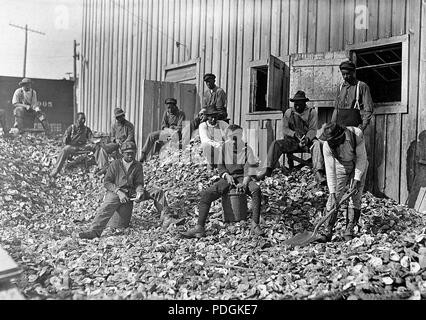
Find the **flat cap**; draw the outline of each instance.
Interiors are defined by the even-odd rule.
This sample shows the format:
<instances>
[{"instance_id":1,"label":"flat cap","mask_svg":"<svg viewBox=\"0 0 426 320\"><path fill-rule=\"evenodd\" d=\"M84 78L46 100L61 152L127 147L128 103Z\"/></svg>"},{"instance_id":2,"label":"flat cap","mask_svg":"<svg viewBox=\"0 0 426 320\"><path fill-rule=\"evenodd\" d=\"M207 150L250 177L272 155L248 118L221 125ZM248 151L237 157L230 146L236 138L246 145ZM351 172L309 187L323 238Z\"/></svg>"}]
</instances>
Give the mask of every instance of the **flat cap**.
<instances>
[{"instance_id":1,"label":"flat cap","mask_svg":"<svg viewBox=\"0 0 426 320\"><path fill-rule=\"evenodd\" d=\"M24 78L19 82L19 86L22 86L24 84L31 84L32 82L30 78Z\"/></svg>"},{"instance_id":2,"label":"flat cap","mask_svg":"<svg viewBox=\"0 0 426 320\"><path fill-rule=\"evenodd\" d=\"M350 61L345 61L341 63L339 67L341 71L342 70L349 70L351 71L356 69L356 67L354 63Z\"/></svg>"},{"instance_id":3,"label":"flat cap","mask_svg":"<svg viewBox=\"0 0 426 320\"><path fill-rule=\"evenodd\" d=\"M203 80L205 81L212 78L212 79L216 79L216 76L215 75L211 73L208 73L204 75Z\"/></svg>"},{"instance_id":4,"label":"flat cap","mask_svg":"<svg viewBox=\"0 0 426 320\"><path fill-rule=\"evenodd\" d=\"M137 148L135 143L130 141L131 142L124 142L121 146L121 150L122 152L130 150L136 150Z\"/></svg>"},{"instance_id":5,"label":"flat cap","mask_svg":"<svg viewBox=\"0 0 426 320\"><path fill-rule=\"evenodd\" d=\"M177 104L177 100L173 98L168 98L165 100L165 104Z\"/></svg>"}]
</instances>

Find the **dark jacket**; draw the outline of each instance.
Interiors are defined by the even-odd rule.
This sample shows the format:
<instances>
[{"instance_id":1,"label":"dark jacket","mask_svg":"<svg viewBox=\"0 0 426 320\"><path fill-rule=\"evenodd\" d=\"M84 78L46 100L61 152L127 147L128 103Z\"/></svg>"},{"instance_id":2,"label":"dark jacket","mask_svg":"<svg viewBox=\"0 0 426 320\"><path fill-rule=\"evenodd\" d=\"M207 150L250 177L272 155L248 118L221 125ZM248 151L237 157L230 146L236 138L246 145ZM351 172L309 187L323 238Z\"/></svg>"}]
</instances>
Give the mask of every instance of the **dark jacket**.
<instances>
[{"instance_id":1,"label":"dark jacket","mask_svg":"<svg viewBox=\"0 0 426 320\"><path fill-rule=\"evenodd\" d=\"M135 133L134 126L130 121L126 120L125 119L124 124L122 124L116 121L113 125L111 134L112 138L115 143L121 144L125 142L135 142Z\"/></svg>"},{"instance_id":2,"label":"dark jacket","mask_svg":"<svg viewBox=\"0 0 426 320\"><path fill-rule=\"evenodd\" d=\"M84 126L80 127L74 124L71 124L66 130L64 134L63 141L64 145L78 146L82 146L86 145L88 141L92 138L92 133L91 129L86 126Z\"/></svg>"},{"instance_id":3,"label":"dark jacket","mask_svg":"<svg viewBox=\"0 0 426 320\"><path fill-rule=\"evenodd\" d=\"M143 192L144 188L144 183L143 168L141 163L135 160L130 167L127 173L126 172L123 164L121 159L117 159L112 162L108 167L107 172L105 176L104 185L107 190L115 193L119 190L126 192L128 196L135 194L137 192Z\"/></svg>"}]
</instances>

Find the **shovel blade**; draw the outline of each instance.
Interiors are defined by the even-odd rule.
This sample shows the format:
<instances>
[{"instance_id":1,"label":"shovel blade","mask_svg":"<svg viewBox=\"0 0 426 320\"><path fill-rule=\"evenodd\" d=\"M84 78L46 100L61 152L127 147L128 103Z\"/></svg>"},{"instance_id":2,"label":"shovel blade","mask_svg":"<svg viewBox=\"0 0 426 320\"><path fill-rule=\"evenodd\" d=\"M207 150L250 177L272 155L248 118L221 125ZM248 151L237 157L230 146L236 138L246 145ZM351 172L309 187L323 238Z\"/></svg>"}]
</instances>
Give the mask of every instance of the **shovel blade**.
<instances>
[{"instance_id":1,"label":"shovel blade","mask_svg":"<svg viewBox=\"0 0 426 320\"><path fill-rule=\"evenodd\" d=\"M317 241L321 236L312 232L308 231L304 231L303 233L300 233L291 238L284 241L284 244L294 246L302 246Z\"/></svg>"},{"instance_id":2,"label":"shovel blade","mask_svg":"<svg viewBox=\"0 0 426 320\"><path fill-rule=\"evenodd\" d=\"M306 231L303 232L298 234L293 237L288 239L284 241L284 244L289 245L295 246L296 245L301 245L307 241L312 236L312 232Z\"/></svg>"}]
</instances>

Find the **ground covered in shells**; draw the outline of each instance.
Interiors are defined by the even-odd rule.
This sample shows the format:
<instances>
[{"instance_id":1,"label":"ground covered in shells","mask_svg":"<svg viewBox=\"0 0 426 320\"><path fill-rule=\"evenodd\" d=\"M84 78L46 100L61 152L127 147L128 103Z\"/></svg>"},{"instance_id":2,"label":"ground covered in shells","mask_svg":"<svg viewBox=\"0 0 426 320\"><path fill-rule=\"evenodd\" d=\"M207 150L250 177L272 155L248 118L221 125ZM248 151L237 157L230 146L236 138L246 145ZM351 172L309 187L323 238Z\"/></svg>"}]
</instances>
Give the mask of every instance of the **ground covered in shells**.
<instances>
[{"instance_id":1,"label":"ground covered in shells","mask_svg":"<svg viewBox=\"0 0 426 320\"><path fill-rule=\"evenodd\" d=\"M306 229L311 230L322 215L327 196L327 188L319 189L313 185L313 176L309 168L283 173L277 169L273 176L260 183L263 192L261 225L265 232L265 237L255 237L249 234L249 220L231 224L223 222L220 200L213 204L207 227L207 236L202 239L182 239L178 233L196 224L198 192L218 179L217 172L208 171L196 142L183 151L170 150L144 164L145 177L148 187L160 187L168 192L168 199L175 218L166 231L160 227L159 218L151 201L135 205L130 228L123 230L107 229L100 239L80 240L77 233L89 227L104 194L102 179L94 174L93 166L86 173L81 165L66 170L53 181L47 176L60 149L60 139L47 139L43 136L24 135L10 140L0 139L0 244L22 267L24 273L15 281L27 299L417 299L426 298L426 248L425 219L421 214L391 200L377 198L369 193L364 194L361 225L354 240L345 242L340 235L344 226L343 210L337 224L337 230L332 242L292 248L284 245L282 241Z\"/></svg>"}]
</instances>

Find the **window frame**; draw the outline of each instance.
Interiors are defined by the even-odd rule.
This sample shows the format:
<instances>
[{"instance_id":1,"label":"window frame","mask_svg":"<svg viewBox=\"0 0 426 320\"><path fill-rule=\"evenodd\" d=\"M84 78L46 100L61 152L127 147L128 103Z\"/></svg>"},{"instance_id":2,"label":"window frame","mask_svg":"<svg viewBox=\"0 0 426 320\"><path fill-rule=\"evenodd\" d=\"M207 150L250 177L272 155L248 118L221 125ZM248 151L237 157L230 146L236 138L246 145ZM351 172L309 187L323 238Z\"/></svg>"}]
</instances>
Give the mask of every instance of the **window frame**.
<instances>
[{"instance_id":1,"label":"window frame","mask_svg":"<svg viewBox=\"0 0 426 320\"><path fill-rule=\"evenodd\" d=\"M376 47L380 47L388 45L401 43L402 48L401 83L401 101L390 102L374 103L374 114L389 114L402 113L400 114L408 113L408 88L409 72L408 68L409 56L409 34L405 34L405 35L383 38L377 40L354 44L346 45L345 49L348 50L352 61L356 61L356 51L363 49L373 49Z\"/></svg>"}]
</instances>

